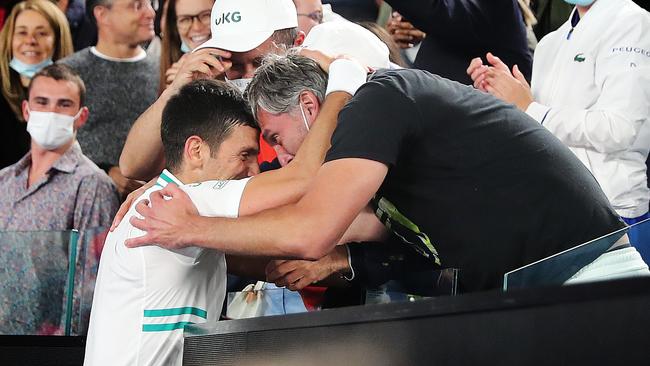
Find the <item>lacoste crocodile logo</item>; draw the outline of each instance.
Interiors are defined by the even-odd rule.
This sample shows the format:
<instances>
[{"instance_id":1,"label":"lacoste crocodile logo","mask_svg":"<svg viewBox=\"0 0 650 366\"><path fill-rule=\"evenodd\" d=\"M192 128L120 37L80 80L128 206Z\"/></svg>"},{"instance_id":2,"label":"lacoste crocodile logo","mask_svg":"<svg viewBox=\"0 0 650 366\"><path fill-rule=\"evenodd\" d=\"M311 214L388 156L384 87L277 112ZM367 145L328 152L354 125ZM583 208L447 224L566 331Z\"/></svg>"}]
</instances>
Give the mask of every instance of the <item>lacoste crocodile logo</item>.
<instances>
[{"instance_id":1,"label":"lacoste crocodile logo","mask_svg":"<svg viewBox=\"0 0 650 366\"><path fill-rule=\"evenodd\" d=\"M574 61L577 62L583 62L585 61L585 57L583 53L581 53L577 54L574 58Z\"/></svg>"}]
</instances>

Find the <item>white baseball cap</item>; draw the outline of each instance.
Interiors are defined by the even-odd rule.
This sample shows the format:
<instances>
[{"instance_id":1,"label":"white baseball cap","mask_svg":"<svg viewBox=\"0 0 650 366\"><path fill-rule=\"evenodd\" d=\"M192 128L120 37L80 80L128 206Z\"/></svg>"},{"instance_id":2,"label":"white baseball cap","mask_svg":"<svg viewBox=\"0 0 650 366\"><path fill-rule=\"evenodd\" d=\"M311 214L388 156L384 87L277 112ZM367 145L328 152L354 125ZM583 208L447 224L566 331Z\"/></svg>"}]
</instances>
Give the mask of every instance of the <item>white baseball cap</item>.
<instances>
[{"instance_id":1,"label":"white baseball cap","mask_svg":"<svg viewBox=\"0 0 650 366\"><path fill-rule=\"evenodd\" d=\"M331 56L346 55L355 59L364 65L375 69L390 68L389 50L387 46L376 36L372 32L357 24L344 20L337 20L317 25L311 29L304 41L303 46L306 48L320 51Z\"/></svg>"},{"instance_id":2,"label":"white baseball cap","mask_svg":"<svg viewBox=\"0 0 650 366\"><path fill-rule=\"evenodd\" d=\"M270 37L277 30L298 27L297 11L292 0L216 0L211 13L211 39L201 45L197 49L209 47L222 49L233 52L247 52L259 46Z\"/></svg>"}]
</instances>

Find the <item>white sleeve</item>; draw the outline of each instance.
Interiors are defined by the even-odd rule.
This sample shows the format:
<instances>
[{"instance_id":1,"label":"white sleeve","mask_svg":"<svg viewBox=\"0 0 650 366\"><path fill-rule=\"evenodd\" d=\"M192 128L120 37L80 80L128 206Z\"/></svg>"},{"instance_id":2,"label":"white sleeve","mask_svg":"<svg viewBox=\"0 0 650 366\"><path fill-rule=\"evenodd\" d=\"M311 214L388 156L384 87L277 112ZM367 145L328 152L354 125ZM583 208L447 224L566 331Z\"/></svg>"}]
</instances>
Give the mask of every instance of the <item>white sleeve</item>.
<instances>
[{"instance_id":1,"label":"white sleeve","mask_svg":"<svg viewBox=\"0 0 650 366\"><path fill-rule=\"evenodd\" d=\"M250 178L239 180L209 181L198 183L179 186L181 189L187 193L198 210L201 216L212 217L228 217L233 218L238 217L240 203L244 189Z\"/></svg>"},{"instance_id":2,"label":"white sleeve","mask_svg":"<svg viewBox=\"0 0 650 366\"><path fill-rule=\"evenodd\" d=\"M635 142L642 127L650 115L650 36L650 20L639 17L625 25L619 23L615 25L618 29L615 37L611 37L604 42L597 57L594 78L595 85L600 92L596 102L587 109L547 106L532 104L527 113L543 125L568 146L592 149L602 153L610 153L628 149Z\"/></svg>"}]
</instances>

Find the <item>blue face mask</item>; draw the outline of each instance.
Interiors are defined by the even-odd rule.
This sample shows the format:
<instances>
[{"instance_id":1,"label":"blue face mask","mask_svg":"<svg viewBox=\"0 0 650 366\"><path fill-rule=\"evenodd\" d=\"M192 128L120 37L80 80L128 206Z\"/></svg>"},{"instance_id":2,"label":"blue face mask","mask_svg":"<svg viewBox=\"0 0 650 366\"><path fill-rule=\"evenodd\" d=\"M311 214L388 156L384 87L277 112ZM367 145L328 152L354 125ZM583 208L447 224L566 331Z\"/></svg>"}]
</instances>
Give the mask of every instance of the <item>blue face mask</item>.
<instances>
[{"instance_id":1,"label":"blue face mask","mask_svg":"<svg viewBox=\"0 0 650 366\"><path fill-rule=\"evenodd\" d=\"M14 57L10 63L10 67L17 72L22 76L26 77L31 79L37 72L46 67L53 64L52 58L47 59L40 63L36 64L27 64L20 61Z\"/></svg>"},{"instance_id":2,"label":"blue face mask","mask_svg":"<svg viewBox=\"0 0 650 366\"><path fill-rule=\"evenodd\" d=\"M579 6L589 6L593 4L596 0L564 0L566 3Z\"/></svg>"},{"instance_id":3,"label":"blue face mask","mask_svg":"<svg viewBox=\"0 0 650 366\"><path fill-rule=\"evenodd\" d=\"M184 53L188 53L192 51L186 43L182 41L180 48L181 52Z\"/></svg>"}]
</instances>

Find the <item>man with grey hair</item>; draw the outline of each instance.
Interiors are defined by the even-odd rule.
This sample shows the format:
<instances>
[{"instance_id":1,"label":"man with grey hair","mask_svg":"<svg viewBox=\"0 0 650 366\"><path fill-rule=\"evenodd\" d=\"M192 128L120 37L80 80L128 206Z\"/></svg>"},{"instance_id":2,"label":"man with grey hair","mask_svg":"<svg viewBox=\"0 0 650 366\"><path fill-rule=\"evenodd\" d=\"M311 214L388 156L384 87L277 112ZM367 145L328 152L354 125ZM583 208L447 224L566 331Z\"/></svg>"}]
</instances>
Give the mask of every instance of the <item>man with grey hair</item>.
<instances>
[{"instance_id":1,"label":"man with grey hair","mask_svg":"<svg viewBox=\"0 0 650 366\"><path fill-rule=\"evenodd\" d=\"M312 61L306 58L294 57L270 56L265 59L266 64L273 64L276 72L272 76L268 73L262 74L274 78L265 80L263 76L254 79L249 86L248 93L249 101L256 101L259 108L252 108L256 120L260 121L259 112L272 115L262 133L263 138L276 150L281 167L285 166L291 162L308 133L318 111L316 109L324 100L327 83L327 75L319 68L307 67ZM298 125L288 124L272 117L287 114L303 121ZM303 71L299 83L295 75L296 67ZM277 89L278 83L283 83L284 87Z\"/></svg>"},{"instance_id":2,"label":"man with grey hair","mask_svg":"<svg viewBox=\"0 0 650 366\"><path fill-rule=\"evenodd\" d=\"M288 56L268 63L259 68L249 91L262 132L272 142L288 149L296 133L315 119L336 118L338 122L325 161L307 190L295 203L239 219L201 218L186 195L176 187L168 187L151 198L151 207L141 204L135 207L144 219L131 218L131 223L148 234L127 243L131 247L153 243L168 248L181 248L193 244L237 254L318 259L332 250L357 214L371 201L383 224L408 246L438 265L460 268L459 287L466 292L500 288L505 272L625 227L592 176L575 156L546 130L514 107L485 94L420 70L381 70L373 73L365 85L366 73L344 60L337 60L329 66L330 76L322 106L329 106L343 94L355 95L338 111L328 110L326 116L315 93L306 88L293 88L294 92L284 95L277 92L294 84L311 85L314 66L301 61L300 56ZM637 271L640 258L634 248L625 248L627 259L613 270L630 276L648 274L647 268ZM599 258L583 258L574 282L587 274L580 268L621 252L604 252ZM267 112L262 105L276 110ZM284 101L269 101L281 97Z\"/></svg>"},{"instance_id":3,"label":"man with grey hair","mask_svg":"<svg viewBox=\"0 0 650 366\"><path fill-rule=\"evenodd\" d=\"M123 174L134 179L148 180L160 173L165 162L160 134L160 126L162 111L168 100L183 86L193 80L204 78L225 80L243 91L261 62L261 58L270 53L277 53L301 44L305 34L299 31L296 10L292 0L221 0L215 2L212 12L211 28L212 38L186 57L173 81L150 108L137 119L128 135L120 160L120 164Z\"/></svg>"}]
</instances>

